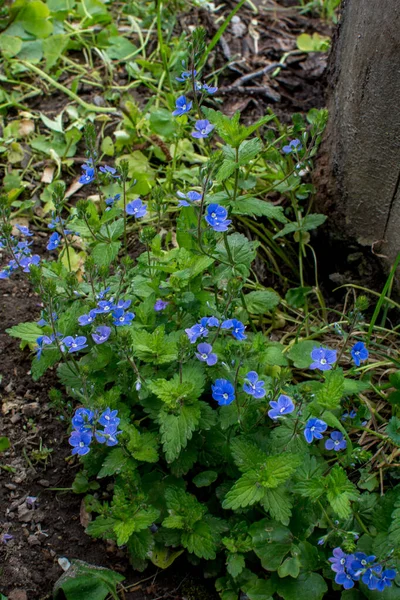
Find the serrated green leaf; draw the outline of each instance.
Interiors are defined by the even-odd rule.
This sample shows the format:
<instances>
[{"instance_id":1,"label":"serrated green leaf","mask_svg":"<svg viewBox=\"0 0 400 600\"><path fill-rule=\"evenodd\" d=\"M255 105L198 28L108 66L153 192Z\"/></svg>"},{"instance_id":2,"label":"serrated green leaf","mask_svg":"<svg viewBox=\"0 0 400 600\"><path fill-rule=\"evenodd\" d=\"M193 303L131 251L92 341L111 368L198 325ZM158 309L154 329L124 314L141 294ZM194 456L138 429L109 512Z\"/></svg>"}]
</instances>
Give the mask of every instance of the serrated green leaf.
<instances>
[{"instance_id":1,"label":"serrated green leaf","mask_svg":"<svg viewBox=\"0 0 400 600\"><path fill-rule=\"evenodd\" d=\"M254 291L249 293L244 296L247 309L249 313L262 315L267 312L271 311L277 307L280 301L280 296L275 291L271 290L265 290L261 291Z\"/></svg>"},{"instance_id":2,"label":"serrated green leaf","mask_svg":"<svg viewBox=\"0 0 400 600\"><path fill-rule=\"evenodd\" d=\"M158 420L160 427L161 439L167 462L172 462L178 457L182 449L187 447L187 442L191 439L194 432L199 423L200 417L200 405L197 403L189 406L182 405L177 414L172 414L168 413L163 410L159 413Z\"/></svg>"},{"instance_id":3,"label":"serrated green leaf","mask_svg":"<svg viewBox=\"0 0 400 600\"><path fill-rule=\"evenodd\" d=\"M400 447L400 420L398 417L394 416L389 420L387 427L386 428L386 433L391 440L396 446Z\"/></svg>"},{"instance_id":4,"label":"serrated green leaf","mask_svg":"<svg viewBox=\"0 0 400 600\"><path fill-rule=\"evenodd\" d=\"M38 337L43 335L42 329L34 322L28 322L24 323L21 323L10 328L6 329L6 333L13 337L18 338L24 341L32 344L36 343Z\"/></svg>"},{"instance_id":5,"label":"serrated green leaf","mask_svg":"<svg viewBox=\"0 0 400 600\"><path fill-rule=\"evenodd\" d=\"M141 531L150 526L158 517L160 513L158 510L153 507L139 509L132 517L126 520L117 521L114 525L113 529L117 537L118 546L127 543L132 533Z\"/></svg>"},{"instance_id":6,"label":"serrated green leaf","mask_svg":"<svg viewBox=\"0 0 400 600\"><path fill-rule=\"evenodd\" d=\"M119 250L121 246L121 242L117 241L114 241L109 243L105 243L101 242L95 245L92 251L92 257L96 265L100 267L108 267L116 258L118 254Z\"/></svg>"},{"instance_id":7,"label":"serrated green leaf","mask_svg":"<svg viewBox=\"0 0 400 600\"><path fill-rule=\"evenodd\" d=\"M228 573L235 578L242 572L245 567L245 559L243 555L237 553L233 554L229 553L227 559L226 564Z\"/></svg>"},{"instance_id":8,"label":"serrated green leaf","mask_svg":"<svg viewBox=\"0 0 400 600\"><path fill-rule=\"evenodd\" d=\"M325 381L322 386L317 392L316 396L316 400L321 407L330 410L334 410L340 406L340 402L344 392L344 379L343 370L339 368L326 372L325 377Z\"/></svg>"},{"instance_id":9,"label":"serrated green leaf","mask_svg":"<svg viewBox=\"0 0 400 600\"><path fill-rule=\"evenodd\" d=\"M349 517L351 513L351 501L358 499L359 494L354 484L348 479L345 471L337 463L326 478L327 488L327 498L333 510L340 518L344 519Z\"/></svg>"},{"instance_id":10,"label":"serrated green leaf","mask_svg":"<svg viewBox=\"0 0 400 600\"><path fill-rule=\"evenodd\" d=\"M302 232L309 231L315 229L324 223L327 217L321 214L308 214L301 220L300 224L296 222L287 223L284 228L273 237L273 239L276 239L292 233L300 231Z\"/></svg>"},{"instance_id":11,"label":"serrated green leaf","mask_svg":"<svg viewBox=\"0 0 400 600\"><path fill-rule=\"evenodd\" d=\"M289 523L292 512L292 502L288 491L283 486L273 489L266 489L263 497L260 501L260 503L273 519L280 522L284 525L288 525Z\"/></svg>"},{"instance_id":12,"label":"serrated green leaf","mask_svg":"<svg viewBox=\"0 0 400 600\"><path fill-rule=\"evenodd\" d=\"M232 440L230 448L234 462L241 472L244 472L253 470L265 463L267 456L265 453L253 444L242 437L237 437Z\"/></svg>"},{"instance_id":13,"label":"serrated green leaf","mask_svg":"<svg viewBox=\"0 0 400 600\"><path fill-rule=\"evenodd\" d=\"M183 547L200 558L203 558L207 560L214 560L216 557L218 534L217 537L207 522L199 521L195 523L191 532L185 532L182 534L181 541Z\"/></svg>"},{"instance_id":14,"label":"serrated green leaf","mask_svg":"<svg viewBox=\"0 0 400 600\"><path fill-rule=\"evenodd\" d=\"M281 223L286 223L287 219L284 214L283 207L275 205L271 203L257 198L250 197L248 198L240 196L232 206L232 214L255 216L263 216L277 221Z\"/></svg>"},{"instance_id":15,"label":"serrated green leaf","mask_svg":"<svg viewBox=\"0 0 400 600\"><path fill-rule=\"evenodd\" d=\"M152 363L157 365L171 362L177 358L177 352L176 343L171 336L165 334L164 326L159 326L151 333L141 330L132 329L131 332L133 351L137 357L145 362Z\"/></svg>"},{"instance_id":16,"label":"serrated green leaf","mask_svg":"<svg viewBox=\"0 0 400 600\"><path fill-rule=\"evenodd\" d=\"M248 471L236 482L226 496L222 504L222 508L236 510L240 508L244 508L252 505L261 500L264 495L264 489L261 484L259 474L255 471Z\"/></svg>"},{"instance_id":17,"label":"serrated green leaf","mask_svg":"<svg viewBox=\"0 0 400 600\"><path fill-rule=\"evenodd\" d=\"M136 463L131 459L129 459L122 448L113 448L107 456L103 462L102 467L97 476L98 479L116 474L121 472L126 466L129 460L130 464L133 465Z\"/></svg>"}]
</instances>

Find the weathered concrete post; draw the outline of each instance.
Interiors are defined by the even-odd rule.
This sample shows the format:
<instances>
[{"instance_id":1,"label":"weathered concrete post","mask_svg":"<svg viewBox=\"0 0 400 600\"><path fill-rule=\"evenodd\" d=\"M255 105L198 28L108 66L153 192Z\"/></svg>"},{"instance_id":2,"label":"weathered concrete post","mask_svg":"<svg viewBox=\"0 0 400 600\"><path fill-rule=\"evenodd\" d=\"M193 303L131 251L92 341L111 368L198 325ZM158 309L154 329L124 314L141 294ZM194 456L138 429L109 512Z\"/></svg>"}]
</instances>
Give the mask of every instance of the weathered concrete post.
<instances>
[{"instance_id":1,"label":"weathered concrete post","mask_svg":"<svg viewBox=\"0 0 400 600\"><path fill-rule=\"evenodd\" d=\"M320 210L330 215L332 226L342 229L344 237L353 237L362 245L371 246L373 252L387 256L390 265L400 250L400 0L343 0L340 24L334 40L328 75L328 107L330 116L318 166L316 183L322 191L318 201Z\"/></svg>"}]
</instances>

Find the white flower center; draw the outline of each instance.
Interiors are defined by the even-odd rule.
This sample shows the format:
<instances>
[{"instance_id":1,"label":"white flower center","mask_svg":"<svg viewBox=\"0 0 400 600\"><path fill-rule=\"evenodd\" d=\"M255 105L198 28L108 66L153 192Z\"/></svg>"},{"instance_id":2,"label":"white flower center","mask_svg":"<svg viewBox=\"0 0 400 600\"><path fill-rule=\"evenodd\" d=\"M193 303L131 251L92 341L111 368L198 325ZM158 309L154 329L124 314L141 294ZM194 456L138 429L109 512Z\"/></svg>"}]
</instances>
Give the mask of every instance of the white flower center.
<instances>
[{"instance_id":1,"label":"white flower center","mask_svg":"<svg viewBox=\"0 0 400 600\"><path fill-rule=\"evenodd\" d=\"M83 441L82 440L79 444L80 447L84 447L85 445Z\"/></svg>"},{"instance_id":2,"label":"white flower center","mask_svg":"<svg viewBox=\"0 0 400 600\"><path fill-rule=\"evenodd\" d=\"M185 103L182 107L182 110L186 110L186 105Z\"/></svg>"},{"instance_id":3,"label":"white flower center","mask_svg":"<svg viewBox=\"0 0 400 600\"><path fill-rule=\"evenodd\" d=\"M327 362L328 361L324 358L322 358L320 362L322 363L320 364L326 364Z\"/></svg>"},{"instance_id":4,"label":"white flower center","mask_svg":"<svg viewBox=\"0 0 400 600\"><path fill-rule=\"evenodd\" d=\"M211 212L211 217L214 218L216 217L216 213L214 211L212 214Z\"/></svg>"},{"instance_id":5,"label":"white flower center","mask_svg":"<svg viewBox=\"0 0 400 600\"><path fill-rule=\"evenodd\" d=\"M315 426L312 426L310 429L311 432L315 431Z\"/></svg>"},{"instance_id":6,"label":"white flower center","mask_svg":"<svg viewBox=\"0 0 400 600\"><path fill-rule=\"evenodd\" d=\"M119 321L122 322L124 321L124 317L123 316L119 318Z\"/></svg>"},{"instance_id":7,"label":"white flower center","mask_svg":"<svg viewBox=\"0 0 400 600\"><path fill-rule=\"evenodd\" d=\"M224 399L228 399L228 397L229 397L227 393L224 393L223 396Z\"/></svg>"},{"instance_id":8,"label":"white flower center","mask_svg":"<svg viewBox=\"0 0 400 600\"><path fill-rule=\"evenodd\" d=\"M202 129L201 132L202 134L206 134L206 132L207 134L206 129Z\"/></svg>"},{"instance_id":9,"label":"white flower center","mask_svg":"<svg viewBox=\"0 0 400 600\"><path fill-rule=\"evenodd\" d=\"M204 353L203 352L202 357L203 359L207 359L207 357L208 355Z\"/></svg>"}]
</instances>

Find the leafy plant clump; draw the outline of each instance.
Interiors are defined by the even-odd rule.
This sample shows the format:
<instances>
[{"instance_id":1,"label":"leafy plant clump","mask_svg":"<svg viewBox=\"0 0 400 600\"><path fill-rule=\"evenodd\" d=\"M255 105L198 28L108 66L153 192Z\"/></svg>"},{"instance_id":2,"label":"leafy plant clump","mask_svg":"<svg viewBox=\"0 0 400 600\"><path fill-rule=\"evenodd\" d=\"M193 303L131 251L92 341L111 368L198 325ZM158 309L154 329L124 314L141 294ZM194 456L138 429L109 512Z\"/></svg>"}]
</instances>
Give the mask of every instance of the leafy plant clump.
<instances>
[{"instance_id":1,"label":"leafy plant clump","mask_svg":"<svg viewBox=\"0 0 400 600\"><path fill-rule=\"evenodd\" d=\"M388 357L370 363L363 312L368 308L364 297L357 298L350 314L342 314L334 329L312 316L310 301L318 304L314 312L327 316L317 280L312 288L305 283L304 260L314 256L310 234L326 217L311 212L309 200L314 188L302 180L310 169L326 120L326 111L310 111L307 124L295 115L293 127L285 131L272 113L248 128L241 124L239 112L230 119L208 105L218 86L200 77L204 54L204 32L196 29L179 83L183 86L166 115L162 110L148 116L164 138L159 155L171 154L172 167L149 186L125 156L117 158L115 166L104 165L93 126L86 126L87 159L79 183L92 186L96 193L72 206L68 206L63 181L54 182L49 189L53 211L47 248L54 261L32 253L29 226L10 223L10 197L1 197L1 246L11 259L0 274L3 280L20 271L26 272L44 304L39 323L23 323L7 331L37 351L31 366L35 380L54 365L66 395L76 401L69 441L83 467L72 488L85 495L86 510L93 516L86 533L126 546L133 566L142 571L149 561L164 569L183 553L215 578L222 600L236 600L241 592L251 600L273 598L319 600L330 590L359 588L358 598L399 598L400 485L393 467L399 448L398 390L391 393L393 402L382 416L365 394L371 391L386 400L385 391L400 387L393 359L391 381L383 384L377 369ZM259 282L253 268L258 251L273 261L275 273L288 269L299 277L300 286L288 289L285 299ZM199 165L197 182L184 171L184 152L195 146ZM296 323L294 331L274 342L269 335L287 321ZM133 233L140 243L135 261L129 256ZM255 242L234 228L239 226L260 235ZM279 191L285 204L274 204L267 194ZM326 331L332 331L332 345L320 340ZM376 475L375 451L382 460Z\"/></svg>"}]
</instances>

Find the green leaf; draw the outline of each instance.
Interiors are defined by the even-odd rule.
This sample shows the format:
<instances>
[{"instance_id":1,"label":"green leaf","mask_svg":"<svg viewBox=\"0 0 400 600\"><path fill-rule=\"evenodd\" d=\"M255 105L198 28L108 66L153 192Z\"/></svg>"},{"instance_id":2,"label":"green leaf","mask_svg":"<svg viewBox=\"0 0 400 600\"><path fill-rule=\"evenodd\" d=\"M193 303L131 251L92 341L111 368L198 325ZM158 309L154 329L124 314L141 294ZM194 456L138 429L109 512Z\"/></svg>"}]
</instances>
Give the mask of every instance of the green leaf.
<instances>
[{"instance_id":1,"label":"green leaf","mask_svg":"<svg viewBox=\"0 0 400 600\"><path fill-rule=\"evenodd\" d=\"M61 358L61 352L57 349L46 349L45 347L39 360L36 356L32 363L31 370L32 380L36 381L44 374L47 369L57 363Z\"/></svg>"},{"instance_id":2,"label":"green leaf","mask_svg":"<svg viewBox=\"0 0 400 600\"><path fill-rule=\"evenodd\" d=\"M289 453L281 453L283 454L269 456L266 458L265 465L263 468L261 481L263 486L267 488L275 488L287 481L302 462L302 458L301 456Z\"/></svg>"},{"instance_id":3,"label":"green leaf","mask_svg":"<svg viewBox=\"0 0 400 600\"><path fill-rule=\"evenodd\" d=\"M212 530L210 525L203 521L198 521L194 524L192 532L182 533L181 542L183 547L200 558L203 558L207 560L214 560L216 557L218 538Z\"/></svg>"},{"instance_id":4,"label":"green leaf","mask_svg":"<svg viewBox=\"0 0 400 600\"><path fill-rule=\"evenodd\" d=\"M85 531L86 533L95 538L102 538L106 539L112 536L113 528L116 522L117 521L113 518L102 516L98 516L95 520L90 522L87 527Z\"/></svg>"},{"instance_id":5,"label":"green leaf","mask_svg":"<svg viewBox=\"0 0 400 600\"><path fill-rule=\"evenodd\" d=\"M264 519L251 525L248 531L252 537L254 551L261 561L263 568L269 571L276 571L289 551L292 545L292 536L290 530L286 527L270 519Z\"/></svg>"},{"instance_id":6,"label":"green leaf","mask_svg":"<svg viewBox=\"0 0 400 600\"><path fill-rule=\"evenodd\" d=\"M250 442L246 441L243 437L237 437L232 440L230 447L233 459L236 465L242 473L243 472L250 471L265 463L267 456L263 451Z\"/></svg>"},{"instance_id":7,"label":"green leaf","mask_svg":"<svg viewBox=\"0 0 400 600\"><path fill-rule=\"evenodd\" d=\"M171 113L169 110L162 108L152 110L149 121L150 125L150 129L155 133L164 137L170 137L176 132L177 128L177 124L175 119L171 119Z\"/></svg>"},{"instance_id":8,"label":"green leaf","mask_svg":"<svg viewBox=\"0 0 400 600\"><path fill-rule=\"evenodd\" d=\"M117 521L114 525L114 531L117 537L117 544L120 546L127 543L132 533L141 531L150 526L159 516L160 512L152 506L147 508L141 508L131 517L126 520Z\"/></svg>"},{"instance_id":9,"label":"green leaf","mask_svg":"<svg viewBox=\"0 0 400 600\"><path fill-rule=\"evenodd\" d=\"M289 523L292 512L292 502L288 492L283 486L273 489L266 489L263 498L259 501L263 507L270 515L274 519L280 522L284 525L288 525Z\"/></svg>"},{"instance_id":10,"label":"green leaf","mask_svg":"<svg viewBox=\"0 0 400 600\"><path fill-rule=\"evenodd\" d=\"M333 410L339 407L344 391L344 379L343 370L339 368L325 372L325 381L320 389L316 392L316 400L321 407L329 410Z\"/></svg>"},{"instance_id":11,"label":"green leaf","mask_svg":"<svg viewBox=\"0 0 400 600\"><path fill-rule=\"evenodd\" d=\"M236 554L229 553L228 555L226 564L228 573L235 578L242 572L245 567L245 559L242 554L234 553Z\"/></svg>"},{"instance_id":12,"label":"green leaf","mask_svg":"<svg viewBox=\"0 0 400 600\"><path fill-rule=\"evenodd\" d=\"M252 505L261 500L265 492L259 480L260 479L259 474L255 471L248 471L236 482L226 496L222 504L222 508L236 510L240 508L244 508Z\"/></svg>"},{"instance_id":13,"label":"green leaf","mask_svg":"<svg viewBox=\"0 0 400 600\"><path fill-rule=\"evenodd\" d=\"M328 590L327 585L322 576L316 573L303 573L295 580L288 578L283 579L278 582L277 587L278 594L284 598L284 600L321 600Z\"/></svg>"},{"instance_id":14,"label":"green leaf","mask_svg":"<svg viewBox=\"0 0 400 600\"><path fill-rule=\"evenodd\" d=\"M347 478L347 474L337 463L326 478L327 488L328 486L327 498L333 510L340 518L345 519L349 517L351 513L351 501L358 499L359 494L354 484Z\"/></svg>"},{"instance_id":15,"label":"green leaf","mask_svg":"<svg viewBox=\"0 0 400 600\"><path fill-rule=\"evenodd\" d=\"M394 416L389 420L387 427L386 428L386 433L391 440L396 446L400 447L400 420L398 417Z\"/></svg>"},{"instance_id":16,"label":"green leaf","mask_svg":"<svg viewBox=\"0 0 400 600\"><path fill-rule=\"evenodd\" d=\"M315 229L324 223L327 217L321 214L309 214L304 217L299 224L295 222L288 223L281 231L274 235L273 239L279 238L292 233L300 231L301 232L309 231Z\"/></svg>"},{"instance_id":17,"label":"green leaf","mask_svg":"<svg viewBox=\"0 0 400 600\"><path fill-rule=\"evenodd\" d=\"M295 579L298 577L300 570L300 560L296 557L287 557L278 569L278 573L279 577L283 578L289 576Z\"/></svg>"},{"instance_id":18,"label":"green leaf","mask_svg":"<svg viewBox=\"0 0 400 600\"><path fill-rule=\"evenodd\" d=\"M258 137L243 141L240 145L238 151L239 164L242 166L247 166L251 160L255 158L262 151L263 145L260 139Z\"/></svg>"},{"instance_id":19,"label":"green leaf","mask_svg":"<svg viewBox=\"0 0 400 600\"><path fill-rule=\"evenodd\" d=\"M258 579L254 584L252 583L250 587L246 589L246 594L249 600L271 600L275 590L271 580Z\"/></svg>"},{"instance_id":20,"label":"green leaf","mask_svg":"<svg viewBox=\"0 0 400 600\"><path fill-rule=\"evenodd\" d=\"M131 458L130 461L122 448L113 448L107 456L103 462L102 467L97 476L98 479L116 474L121 472L126 466L128 462L134 463Z\"/></svg>"},{"instance_id":21,"label":"green leaf","mask_svg":"<svg viewBox=\"0 0 400 600\"><path fill-rule=\"evenodd\" d=\"M0 438L0 452L3 452L9 448L10 448L10 441L8 437L2 436Z\"/></svg>"},{"instance_id":22,"label":"green leaf","mask_svg":"<svg viewBox=\"0 0 400 600\"><path fill-rule=\"evenodd\" d=\"M343 395L350 395L357 394L371 388L371 384L367 381L357 380L345 378L344 380Z\"/></svg>"},{"instance_id":23,"label":"green leaf","mask_svg":"<svg viewBox=\"0 0 400 600\"><path fill-rule=\"evenodd\" d=\"M10 58L18 54L22 47L22 40L18 37L10 36L6 34L2 34L0 37L0 50L6 58Z\"/></svg>"},{"instance_id":24,"label":"green leaf","mask_svg":"<svg viewBox=\"0 0 400 600\"><path fill-rule=\"evenodd\" d=\"M395 509L392 513L391 518L391 523L389 527L389 539L390 543L396 547L400 547L400 497L395 504Z\"/></svg>"},{"instance_id":25,"label":"green leaf","mask_svg":"<svg viewBox=\"0 0 400 600\"><path fill-rule=\"evenodd\" d=\"M66 386L66 387L80 389L82 386L82 381L79 375L76 374L76 368L72 362L58 364L57 370L57 374L62 384Z\"/></svg>"},{"instance_id":26,"label":"green leaf","mask_svg":"<svg viewBox=\"0 0 400 600\"><path fill-rule=\"evenodd\" d=\"M240 196L232 206L232 214L255 216L264 216L282 223L286 223L287 219L284 214L284 210L282 206L277 206L269 202L256 198L250 197L248 198Z\"/></svg>"},{"instance_id":27,"label":"green leaf","mask_svg":"<svg viewBox=\"0 0 400 600\"><path fill-rule=\"evenodd\" d=\"M131 335L134 355L145 362L152 363L157 365L171 362L177 358L177 354L176 343L171 336L167 336L165 333L164 326L159 326L151 333L141 330L131 329Z\"/></svg>"},{"instance_id":28,"label":"green leaf","mask_svg":"<svg viewBox=\"0 0 400 600\"><path fill-rule=\"evenodd\" d=\"M38 337L44 334L42 330L35 322L27 322L25 323L21 323L10 328L5 331L12 337L18 338L22 340L31 344L36 343Z\"/></svg>"},{"instance_id":29,"label":"green leaf","mask_svg":"<svg viewBox=\"0 0 400 600\"><path fill-rule=\"evenodd\" d=\"M108 267L116 258L118 254L119 250L121 246L121 242L113 241L115 242L105 243L102 242L95 245L92 251L92 256L94 261L97 266L102 267Z\"/></svg>"},{"instance_id":30,"label":"green leaf","mask_svg":"<svg viewBox=\"0 0 400 600\"><path fill-rule=\"evenodd\" d=\"M105 136L102 141L101 146L101 151L108 156L114 156L115 148L114 150L114 145L111 137L109 136Z\"/></svg>"},{"instance_id":31,"label":"green leaf","mask_svg":"<svg viewBox=\"0 0 400 600\"><path fill-rule=\"evenodd\" d=\"M206 487L207 487L211 485L211 484L215 482L218 476L218 473L214 471L203 471L197 475L193 478L193 482L197 488Z\"/></svg>"},{"instance_id":32,"label":"green leaf","mask_svg":"<svg viewBox=\"0 0 400 600\"><path fill-rule=\"evenodd\" d=\"M163 410L159 413L158 420L160 427L161 439L167 462L172 462L178 457L182 449L186 447L188 442L192 437L194 431L199 423L201 413L199 404L187 405L189 406L182 405L178 414L171 414L167 413Z\"/></svg>"},{"instance_id":33,"label":"green leaf","mask_svg":"<svg viewBox=\"0 0 400 600\"><path fill-rule=\"evenodd\" d=\"M24 30L38 38L46 38L53 32L53 24L47 19L50 15L50 11L46 4L40 0L31 0L24 4L18 15L17 20L23 24Z\"/></svg>"},{"instance_id":34,"label":"green leaf","mask_svg":"<svg viewBox=\"0 0 400 600\"><path fill-rule=\"evenodd\" d=\"M306 298L313 290L313 288L308 286L309 287L302 287L292 288L288 290L285 296L285 299L289 305L295 308L300 308L304 306Z\"/></svg>"},{"instance_id":35,"label":"green leaf","mask_svg":"<svg viewBox=\"0 0 400 600\"><path fill-rule=\"evenodd\" d=\"M246 304L247 309L249 313L262 315L272 310L277 307L280 301L280 297L275 291L271 290L265 290L261 291L254 291L249 293L244 296Z\"/></svg>"},{"instance_id":36,"label":"green leaf","mask_svg":"<svg viewBox=\"0 0 400 600\"><path fill-rule=\"evenodd\" d=\"M46 60L46 65L47 69L51 69L57 63L67 46L70 38L66 35L61 34L57 34L49 37L43 40L43 53ZM44 115L41 115L42 121Z\"/></svg>"},{"instance_id":37,"label":"green leaf","mask_svg":"<svg viewBox=\"0 0 400 600\"><path fill-rule=\"evenodd\" d=\"M59 579L54 586L53 595L54 600L61 600L65 598L68 600L103 600L111 594L115 598L117 598L117 584L123 581L125 577L111 570L89 564L79 560L73 559L70 567Z\"/></svg>"},{"instance_id":38,"label":"green leaf","mask_svg":"<svg viewBox=\"0 0 400 600\"><path fill-rule=\"evenodd\" d=\"M127 60L129 56L135 52L137 48L125 37L124 37L118 35L109 37L108 41L110 45L107 49L106 53L109 58L121 61Z\"/></svg>"},{"instance_id":39,"label":"green leaf","mask_svg":"<svg viewBox=\"0 0 400 600\"><path fill-rule=\"evenodd\" d=\"M316 342L311 340L304 340L306 341L301 341L296 344L288 351L287 356L294 362L294 366L301 369L308 368L312 362L311 353L314 348L319 346Z\"/></svg>"}]
</instances>

